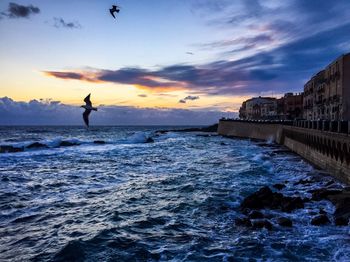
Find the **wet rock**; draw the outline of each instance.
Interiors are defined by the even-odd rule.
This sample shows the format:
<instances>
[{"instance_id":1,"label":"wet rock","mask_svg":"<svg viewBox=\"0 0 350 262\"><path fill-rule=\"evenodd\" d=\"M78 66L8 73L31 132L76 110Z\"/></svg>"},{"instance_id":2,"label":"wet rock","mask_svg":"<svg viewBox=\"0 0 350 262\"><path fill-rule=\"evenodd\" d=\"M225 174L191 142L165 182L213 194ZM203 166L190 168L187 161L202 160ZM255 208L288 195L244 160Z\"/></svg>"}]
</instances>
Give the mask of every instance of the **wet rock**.
<instances>
[{"instance_id":1,"label":"wet rock","mask_svg":"<svg viewBox=\"0 0 350 262\"><path fill-rule=\"evenodd\" d=\"M206 134L199 134L195 136L199 137L210 137L210 135Z\"/></svg>"},{"instance_id":2,"label":"wet rock","mask_svg":"<svg viewBox=\"0 0 350 262\"><path fill-rule=\"evenodd\" d=\"M61 144L60 142L59 147L66 147L75 146L79 144L75 142L64 141L61 141Z\"/></svg>"},{"instance_id":3,"label":"wet rock","mask_svg":"<svg viewBox=\"0 0 350 262\"><path fill-rule=\"evenodd\" d=\"M279 217L281 218L278 218L277 222L280 226L287 227L292 227L293 223L292 222L289 218L283 217Z\"/></svg>"},{"instance_id":4,"label":"wet rock","mask_svg":"<svg viewBox=\"0 0 350 262\"><path fill-rule=\"evenodd\" d=\"M257 220L259 221L254 221L252 228L254 229L265 228L269 230L272 230L273 227L271 223L267 220Z\"/></svg>"},{"instance_id":5,"label":"wet rock","mask_svg":"<svg viewBox=\"0 0 350 262\"><path fill-rule=\"evenodd\" d=\"M342 193L342 190L335 189L331 189L321 188L322 189L311 190L310 193L312 193L312 200L317 201L323 200L325 199L329 199L329 196L336 195Z\"/></svg>"},{"instance_id":6,"label":"wet rock","mask_svg":"<svg viewBox=\"0 0 350 262\"><path fill-rule=\"evenodd\" d=\"M47 145L37 142L35 142L31 144L26 147L26 148L30 149L39 148L47 148Z\"/></svg>"},{"instance_id":7,"label":"wet rock","mask_svg":"<svg viewBox=\"0 0 350 262\"><path fill-rule=\"evenodd\" d=\"M106 144L106 142L102 140L96 140L92 143L97 144Z\"/></svg>"},{"instance_id":8,"label":"wet rock","mask_svg":"<svg viewBox=\"0 0 350 262\"><path fill-rule=\"evenodd\" d=\"M299 197L287 197L280 193L276 193L271 191L270 187L264 187L244 199L240 206L241 210L250 209L262 209L266 208L273 209L278 209L286 212L290 212L296 209L303 208L304 206L304 201Z\"/></svg>"},{"instance_id":9,"label":"wet rock","mask_svg":"<svg viewBox=\"0 0 350 262\"><path fill-rule=\"evenodd\" d=\"M272 186L278 190L280 190L286 187L284 184L275 184Z\"/></svg>"},{"instance_id":10,"label":"wet rock","mask_svg":"<svg viewBox=\"0 0 350 262\"><path fill-rule=\"evenodd\" d=\"M249 218L252 219L259 219L264 218L264 216L261 212L254 210L251 212L250 211Z\"/></svg>"},{"instance_id":11,"label":"wet rock","mask_svg":"<svg viewBox=\"0 0 350 262\"><path fill-rule=\"evenodd\" d=\"M294 185L307 185L313 183L313 181L312 180L308 180L300 179L300 180L294 183Z\"/></svg>"},{"instance_id":12,"label":"wet rock","mask_svg":"<svg viewBox=\"0 0 350 262\"><path fill-rule=\"evenodd\" d=\"M239 218L235 219L235 224L238 226L251 227L252 225L252 224L249 218Z\"/></svg>"},{"instance_id":13,"label":"wet rock","mask_svg":"<svg viewBox=\"0 0 350 262\"><path fill-rule=\"evenodd\" d=\"M222 142L221 141L220 145L224 146L228 145L226 143Z\"/></svg>"},{"instance_id":14,"label":"wet rock","mask_svg":"<svg viewBox=\"0 0 350 262\"><path fill-rule=\"evenodd\" d=\"M154 139L153 139L150 137L148 137L146 141L146 143L154 143Z\"/></svg>"},{"instance_id":15,"label":"wet rock","mask_svg":"<svg viewBox=\"0 0 350 262\"><path fill-rule=\"evenodd\" d=\"M0 147L0 153L8 153L23 152L24 150L24 148L20 147L21 148L17 147L3 145L1 146Z\"/></svg>"},{"instance_id":16,"label":"wet rock","mask_svg":"<svg viewBox=\"0 0 350 262\"><path fill-rule=\"evenodd\" d=\"M330 221L327 215L322 214L320 215L319 215L313 218L311 222L312 225L322 225L329 224L330 222Z\"/></svg>"},{"instance_id":17,"label":"wet rock","mask_svg":"<svg viewBox=\"0 0 350 262\"><path fill-rule=\"evenodd\" d=\"M348 225L350 217L350 191L346 190L343 190L342 192L336 195L332 195L328 197L330 201L334 204L336 209L335 210L334 214L333 214L336 225Z\"/></svg>"},{"instance_id":18,"label":"wet rock","mask_svg":"<svg viewBox=\"0 0 350 262\"><path fill-rule=\"evenodd\" d=\"M327 213L324 209L320 209L319 212L319 214L323 214L326 215Z\"/></svg>"},{"instance_id":19,"label":"wet rock","mask_svg":"<svg viewBox=\"0 0 350 262\"><path fill-rule=\"evenodd\" d=\"M75 261L77 262L84 261L85 257L85 253L81 243L80 241L71 241L60 251L55 255L54 260L55 261L59 262L68 261Z\"/></svg>"}]
</instances>

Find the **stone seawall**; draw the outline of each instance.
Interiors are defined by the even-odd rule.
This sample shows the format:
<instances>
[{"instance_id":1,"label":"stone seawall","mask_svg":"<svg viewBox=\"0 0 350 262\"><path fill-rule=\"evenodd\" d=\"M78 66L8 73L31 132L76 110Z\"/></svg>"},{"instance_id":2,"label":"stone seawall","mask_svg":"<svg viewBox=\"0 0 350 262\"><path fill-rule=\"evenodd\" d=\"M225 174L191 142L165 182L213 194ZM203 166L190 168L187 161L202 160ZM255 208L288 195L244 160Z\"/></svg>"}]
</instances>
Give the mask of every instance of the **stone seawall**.
<instances>
[{"instance_id":1,"label":"stone seawall","mask_svg":"<svg viewBox=\"0 0 350 262\"><path fill-rule=\"evenodd\" d=\"M220 135L244 138L258 139L275 142L284 145L294 152L298 154L318 167L327 171L334 176L345 183L350 184L350 139L349 135L304 128L289 126L285 126L281 124L269 123L270 124L251 122L245 122L225 120L220 120L218 127L218 132Z\"/></svg>"}]
</instances>

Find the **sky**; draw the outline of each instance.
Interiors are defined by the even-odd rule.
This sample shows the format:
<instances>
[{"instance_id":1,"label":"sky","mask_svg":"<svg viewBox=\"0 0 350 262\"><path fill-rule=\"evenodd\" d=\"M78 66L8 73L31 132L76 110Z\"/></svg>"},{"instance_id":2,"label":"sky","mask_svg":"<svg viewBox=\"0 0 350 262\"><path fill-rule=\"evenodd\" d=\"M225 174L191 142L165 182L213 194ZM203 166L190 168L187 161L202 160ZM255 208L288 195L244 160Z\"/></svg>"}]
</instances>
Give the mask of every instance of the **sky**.
<instances>
[{"instance_id":1,"label":"sky","mask_svg":"<svg viewBox=\"0 0 350 262\"><path fill-rule=\"evenodd\" d=\"M90 93L93 103L101 109L94 118L97 124L132 124L129 119L135 119L134 124L148 123L154 125L166 120L170 124L207 124L222 116L235 116L243 100L253 96L280 96L287 92L302 92L304 84L308 79L342 54L350 52L350 0L283 0L150 0L146 1L132 0L58 0L0 0L0 124L54 124L51 119L54 113L57 123L80 124L81 105L84 97ZM108 12L113 4L119 5L121 9L115 20ZM130 115L127 120L120 116L127 109ZM67 108L76 112L67 115ZM143 121L137 120L142 115Z\"/></svg>"}]
</instances>

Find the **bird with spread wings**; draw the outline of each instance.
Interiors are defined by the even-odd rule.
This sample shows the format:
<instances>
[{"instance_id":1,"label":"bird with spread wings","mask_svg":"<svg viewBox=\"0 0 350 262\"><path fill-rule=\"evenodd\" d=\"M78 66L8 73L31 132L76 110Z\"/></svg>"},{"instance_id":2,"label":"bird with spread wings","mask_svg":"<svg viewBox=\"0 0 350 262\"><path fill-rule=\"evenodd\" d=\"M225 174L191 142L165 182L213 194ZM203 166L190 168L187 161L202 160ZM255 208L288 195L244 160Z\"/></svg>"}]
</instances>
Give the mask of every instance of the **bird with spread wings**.
<instances>
[{"instance_id":1,"label":"bird with spread wings","mask_svg":"<svg viewBox=\"0 0 350 262\"><path fill-rule=\"evenodd\" d=\"M92 101L91 103L90 96L92 94L90 94L84 99L85 105L80 106L83 108L85 108L85 110L83 114L83 119L87 127L89 127L89 116L92 110L97 111L97 108L92 106Z\"/></svg>"}]
</instances>

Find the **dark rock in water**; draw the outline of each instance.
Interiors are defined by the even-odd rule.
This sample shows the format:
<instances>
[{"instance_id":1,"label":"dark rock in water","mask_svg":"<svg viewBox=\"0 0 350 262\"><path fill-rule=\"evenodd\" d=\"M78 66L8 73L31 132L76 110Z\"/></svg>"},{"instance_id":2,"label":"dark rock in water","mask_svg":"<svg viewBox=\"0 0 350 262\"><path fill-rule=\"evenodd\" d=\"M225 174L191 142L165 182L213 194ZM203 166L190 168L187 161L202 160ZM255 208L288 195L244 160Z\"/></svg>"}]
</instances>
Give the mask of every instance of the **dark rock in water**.
<instances>
[{"instance_id":1,"label":"dark rock in water","mask_svg":"<svg viewBox=\"0 0 350 262\"><path fill-rule=\"evenodd\" d=\"M335 217L335 221L334 219L336 225L339 226L347 226L349 223L349 219L345 219L344 217L337 217L336 219Z\"/></svg>"},{"instance_id":2,"label":"dark rock in water","mask_svg":"<svg viewBox=\"0 0 350 262\"><path fill-rule=\"evenodd\" d=\"M235 224L238 226L251 227L252 225L252 224L249 218L239 218L235 219Z\"/></svg>"},{"instance_id":3,"label":"dark rock in water","mask_svg":"<svg viewBox=\"0 0 350 262\"><path fill-rule=\"evenodd\" d=\"M286 187L284 184L274 184L273 187L279 190L280 190Z\"/></svg>"},{"instance_id":4,"label":"dark rock in water","mask_svg":"<svg viewBox=\"0 0 350 262\"><path fill-rule=\"evenodd\" d=\"M79 144L75 142L64 141L60 141L62 142L58 145L61 147L64 147L75 146Z\"/></svg>"},{"instance_id":5,"label":"dark rock in water","mask_svg":"<svg viewBox=\"0 0 350 262\"><path fill-rule=\"evenodd\" d=\"M220 145L226 146L227 144L223 142L221 142Z\"/></svg>"},{"instance_id":6,"label":"dark rock in water","mask_svg":"<svg viewBox=\"0 0 350 262\"><path fill-rule=\"evenodd\" d=\"M20 147L21 148L10 146L9 146L4 145L0 146L0 153L8 153L23 152L24 150L24 148Z\"/></svg>"},{"instance_id":7,"label":"dark rock in water","mask_svg":"<svg viewBox=\"0 0 350 262\"><path fill-rule=\"evenodd\" d=\"M267 230L272 230L272 226L273 227L271 223L267 220L261 220L257 221L254 221L253 226L252 225L253 229L264 228L269 229Z\"/></svg>"},{"instance_id":8,"label":"dark rock in water","mask_svg":"<svg viewBox=\"0 0 350 262\"><path fill-rule=\"evenodd\" d=\"M314 217L311 222L312 225L320 225L329 224L330 222L329 217L328 219L327 215L321 214L321 215Z\"/></svg>"},{"instance_id":9,"label":"dark rock in water","mask_svg":"<svg viewBox=\"0 0 350 262\"><path fill-rule=\"evenodd\" d=\"M312 200L317 201L323 200L325 199L329 199L329 196L333 195L337 195L343 192L341 191L343 190L332 189L320 188L322 189L318 189L310 191L312 194Z\"/></svg>"},{"instance_id":10,"label":"dark rock in water","mask_svg":"<svg viewBox=\"0 0 350 262\"><path fill-rule=\"evenodd\" d=\"M334 195L328 196L328 199L334 204L336 209L333 215L335 220L336 225L348 225L350 217L350 191L346 189L340 193L336 195Z\"/></svg>"},{"instance_id":11,"label":"dark rock in water","mask_svg":"<svg viewBox=\"0 0 350 262\"><path fill-rule=\"evenodd\" d=\"M271 191L270 187L264 187L259 190L251 195L245 198L241 204L241 210L250 209L264 209L262 208L278 209L286 212L290 212L296 209L304 207L304 201L299 197L287 197L280 193L276 193Z\"/></svg>"},{"instance_id":12,"label":"dark rock in water","mask_svg":"<svg viewBox=\"0 0 350 262\"><path fill-rule=\"evenodd\" d=\"M206 134L199 134L195 136L199 137L210 137L210 135Z\"/></svg>"},{"instance_id":13,"label":"dark rock in water","mask_svg":"<svg viewBox=\"0 0 350 262\"><path fill-rule=\"evenodd\" d=\"M313 183L313 181L311 180L304 180L302 179L294 183L294 185L301 185L299 184L303 185L307 185Z\"/></svg>"},{"instance_id":14,"label":"dark rock in water","mask_svg":"<svg viewBox=\"0 0 350 262\"><path fill-rule=\"evenodd\" d=\"M26 148L30 149L37 148L47 148L47 145L37 142L35 142L31 144L26 147Z\"/></svg>"},{"instance_id":15,"label":"dark rock in water","mask_svg":"<svg viewBox=\"0 0 350 262\"><path fill-rule=\"evenodd\" d=\"M320 209L319 212L319 214L325 214L326 216L327 212L323 209Z\"/></svg>"},{"instance_id":16,"label":"dark rock in water","mask_svg":"<svg viewBox=\"0 0 350 262\"><path fill-rule=\"evenodd\" d=\"M249 214L249 218L252 219L259 219L264 218L264 216L261 212L254 210Z\"/></svg>"},{"instance_id":17,"label":"dark rock in water","mask_svg":"<svg viewBox=\"0 0 350 262\"><path fill-rule=\"evenodd\" d=\"M279 218L278 218L277 222L280 226L287 227L292 227L293 223L292 222L289 218L281 217Z\"/></svg>"},{"instance_id":18,"label":"dark rock in water","mask_svg":"<svg viewBox=\"0 0 350 262\"><path fill-rule=\"evenodd\" d=\"M154 143L154 139L153 139L150 137L148 137L146 141L146 143Z\"/></svg>"},{"instance_id":19,"label":"dark rock in water","mask_svg":"<svg viewBox=\"0 0 350 262\"><path fill-rule=\"evenodd\" d=\"M92 143L97 144L106 144L106 142L102 140L96 140Z\"/></svg>"},{"instance_id":20,"label":"dark rock in water","mask_svg":"<svg viewBox=\"0 0 350 262\"><path fill-rule=\"evenodd\" d=\"M60 251L56 254L53 261L60 262L70 261L81 262L79 261L84 261L85 257L85 254L82 246L80 241L71 241Z\"/></svg>"}]
</instances>

